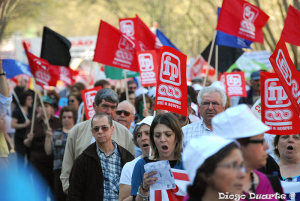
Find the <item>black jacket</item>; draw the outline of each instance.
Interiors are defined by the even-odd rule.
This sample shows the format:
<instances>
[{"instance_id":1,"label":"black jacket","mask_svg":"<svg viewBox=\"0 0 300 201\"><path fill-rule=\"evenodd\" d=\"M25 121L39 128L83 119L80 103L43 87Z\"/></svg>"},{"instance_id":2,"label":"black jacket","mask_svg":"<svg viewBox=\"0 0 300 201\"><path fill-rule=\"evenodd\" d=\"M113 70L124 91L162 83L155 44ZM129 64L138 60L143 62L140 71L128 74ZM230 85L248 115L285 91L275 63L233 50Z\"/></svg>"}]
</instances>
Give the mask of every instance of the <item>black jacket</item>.
<instances>
[{"instance_id":1,"label":"black jacket","mask_svg":"<svg viewBox=\"0 0 300 201\"><path fill-rule=\"evenodd\" d=\"M67 200L72 201L85 201L83 200L90 201L96 200L98 201L102 201L104 192L103 179L102 169L100 160L97 154L96 147L96 142L86 148L83 153L78 156L72 168L69 180L70 186L69 185ZM134 156L128 151L119 145L117 147L121 157L121 165L122 167L128 162L134 159Z\"/></svg>"}]
</instances>

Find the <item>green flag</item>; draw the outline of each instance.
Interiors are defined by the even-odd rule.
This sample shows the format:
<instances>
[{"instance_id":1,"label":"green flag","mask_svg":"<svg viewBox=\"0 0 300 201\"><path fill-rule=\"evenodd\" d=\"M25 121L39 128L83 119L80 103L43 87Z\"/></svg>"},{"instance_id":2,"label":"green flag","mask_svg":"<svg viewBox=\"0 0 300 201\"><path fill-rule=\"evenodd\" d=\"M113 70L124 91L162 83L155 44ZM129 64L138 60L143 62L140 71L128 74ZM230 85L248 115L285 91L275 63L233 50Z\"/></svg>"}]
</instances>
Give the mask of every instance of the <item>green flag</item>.
<instances>
[{"instance_id":1,"label":"green flag","mask_svg":"<svg viewBox=\"0 0 300 201\"><path fill-rule=\"evenodd\" d=\"M112 67L105 65L104 69L106 77L111 79L114 80L119 80L124 79L124 69L123 69ZM128 71L128 69L126 73L127 77L128 78L133 77L140 76L140 74L136 72L132 71Z\"/></svg>"},{"instance_id":2,"label":"green flag","mask_svg":"<svg viewBox=\"0 0 300 201\"><path fill-rule=\"evenodd\" d=\"M242 56L241 55L237 61L232 65L229 68L226 72L232 72L232 70L238 68L243 71L245 72L245 78L246 80L250 80L250 76L252 72L260 70L264 70L268 71L268 68L263 64L255 61L243 55Z\"/></svg>"}]
</instances>

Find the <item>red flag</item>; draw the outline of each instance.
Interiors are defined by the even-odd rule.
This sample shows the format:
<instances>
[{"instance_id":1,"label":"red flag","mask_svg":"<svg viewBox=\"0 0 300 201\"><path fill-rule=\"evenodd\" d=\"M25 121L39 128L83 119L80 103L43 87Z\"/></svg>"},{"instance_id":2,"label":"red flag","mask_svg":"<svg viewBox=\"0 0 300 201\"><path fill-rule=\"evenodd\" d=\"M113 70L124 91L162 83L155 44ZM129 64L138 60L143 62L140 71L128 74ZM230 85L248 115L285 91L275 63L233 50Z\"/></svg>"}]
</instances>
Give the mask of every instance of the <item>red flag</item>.
<instances>
[{"instance_id":1,"label":"red flag","mask_svg":"<svg viewBox=\"0 0 300 201\"><path fill-rule=\"evenodd\" d=\"M132 71L139 72L139 68L137 63L136 52L134 48L136 44L130 38L122 34L119 30L107 23L101 20L99 30L95 52L93 61L101 63L107 65Z\"/></svg>"},{"instance_id":2,"label":"red flag","mask_svg":"<svg viewBox=\"0 0 300 201\"><path fill-rule=\"evenodd\" d=\"M223 0L222 8L219 15L217 29L218 30L226 33L232 35L249 40L255 42L263 43L264 42L262 30L263 26L267 23L269 16L260 9L244 0Z\"/></svg>"},{"instance_id":3,"label":"red flag","mask_svg":"<svg viewBox=\"0 0 300 201\"><path fill-rule=\"evenodd\" d=\"M300 94L299 85L300 81L297 70L296 69L290 57L284 41L283 39L280 39L277 44L275 50L269 59L285 91L293 105L298 114L299 116L300 114Z\"/></svg>"},{"instance_id":4,"label":"red flag","mask_svg":"<svg viewBox=\"0 0 300 201\"><path fill-rule=\"evenodd\" d=\"M102 87L100 86L96 87L91 89L81 90L82 99L84 103L85 114L86 116L86 120L88 120L94 116L95 112L95 111L93 107L94 100L96 95L98 91L102 89Z\"/></svg>"},{"instance_id":5,"label":"red flag","mask_svg":"<svg viewBox=\"0 0 300 201\"><path fill-rule=\"evenodd\" d=\"M296 111L293 106L290 100L284 90L276 74L275 73L261 72L261 110L262 120L266 125L270 126L271 130L266 133L281 135L300 134L300 127L298 126L299 122L299 118Z\"/></svg>"},{"instance_id":6,"label":"red flag","mask_svg":"<svg viewBox=\"0 0 300 201\"><path fill-rule=\"evenodd\" d=\"M156 93L155 110L160 110L158 109L166 110L187 116L187 93L186 70L186 60L187 56L178 51L173 48L167 46L163 46L160 50L160 66L158 70L157 88Z\"/></svg>"},{"instance_id":7,"label":"red flag","mask_svg":"<svg viewBox=\"0 0 300 201\"><path fill-rule=\"evenodd\" d=\"M59 74L60 74L59 70L59 66L50 65L48 61L37 57L28 51L27 46L25 42L23 42L23 46L25 50L28 60L31 72L34 77L35 77L36 83L42 87L47 86L56 86L56 84L59 79Z\"/></svg>"},{"instance_id":8,"label":"red flag","mask_svg":"<svg viewBox=\"0 0 300 201\"><path fill-rule=\"evenodd\" d=\"M234 96L247 97L246 86L246 84L244 72L235 72L233 73L224 73L225 77L225 80L226 92L230 97Z\"/></svg>"},{"instance_id":9,"label":"red flag","mask_svg":"<svg viewBox=\"0 0 300 201\"><path fill-rule=\"evenodd\" d=\"M204 59L201 55L198 55L195 60L193 64L191 65L190 70L190 77L191 81L192 79L201 77L202 70L204 65L207 62Z\"/></svg>"},{"instance_id":10,"label":"red flag","mask_svg":"<svg viewBox=\"0 0 300 201\"><path fill-rule=\"evenodd\" d=\"M65 66L59 66L60 76L59 80L63 81L66 84L70 86L74 84L75 83L75 79L73 78L74 72L72 69L64 67Z\"/></svg>"},{"instance_id":11,"label":"red flag","mask_svg":"<svg viewBox=\"0 0 300 201\"><path fill-rule=\"evenodd\" d=\"M288 10L287 15L285 22L284 27L281 34L281 38L285 39L284 40L284 41L297 46L300 46L300 37L299 39L300 33L300 11L297 10L297 9L290 5Z\"/></svg>"},{"instance_id":12,"label":"red flag","mask_svg":"<svg viewBox=\"0 0 300 201\"><path fill-rule=\"evenodd\" d=\"M157 55L155 50L150 50L146 51L138 51L137 54L138 61L140 69L140 73L141 81L142 86L146 87L147 86L155 86L156 84L157 77L158 61Z\"/></svg>"}]
</instances>

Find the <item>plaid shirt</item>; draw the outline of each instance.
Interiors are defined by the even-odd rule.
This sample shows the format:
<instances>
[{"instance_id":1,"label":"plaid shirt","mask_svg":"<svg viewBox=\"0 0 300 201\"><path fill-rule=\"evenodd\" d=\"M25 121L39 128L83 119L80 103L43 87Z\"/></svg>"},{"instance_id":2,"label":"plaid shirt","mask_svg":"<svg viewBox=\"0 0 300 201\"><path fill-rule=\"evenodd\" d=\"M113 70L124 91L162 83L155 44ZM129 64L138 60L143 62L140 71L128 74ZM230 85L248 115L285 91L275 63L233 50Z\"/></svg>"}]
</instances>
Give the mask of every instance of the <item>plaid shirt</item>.
<instances>
[{"instance_id":1,"label":"plaid shirt","mask_svg":"<svg viewBox=\"0 0 300 201\"><path fill-rule=\"evenodd\" d=\"M104 181L104 192L103 201L118 201L119 193L119 184L122 167L121 166L121 157L117 148L117 144L113 141L115 148L113 152L110 155L106 156L104 152L97 146L97 153L101 163Z\"/></svg>"},{"instance_id":2,"label":"plaid shirt","mask_svg":"<svg viewBox=\"0 0 300 201\"><path fill-rule=\"evenodd\" d=\"M201 137L199 136L210 135L212 131L208 128L207 127L203 121L203 117L200 121L190 124L187 125L182 128L183 134L184 134L183 141L183 148L185 148L191 139Z\"/></svg>"}]
</instances>

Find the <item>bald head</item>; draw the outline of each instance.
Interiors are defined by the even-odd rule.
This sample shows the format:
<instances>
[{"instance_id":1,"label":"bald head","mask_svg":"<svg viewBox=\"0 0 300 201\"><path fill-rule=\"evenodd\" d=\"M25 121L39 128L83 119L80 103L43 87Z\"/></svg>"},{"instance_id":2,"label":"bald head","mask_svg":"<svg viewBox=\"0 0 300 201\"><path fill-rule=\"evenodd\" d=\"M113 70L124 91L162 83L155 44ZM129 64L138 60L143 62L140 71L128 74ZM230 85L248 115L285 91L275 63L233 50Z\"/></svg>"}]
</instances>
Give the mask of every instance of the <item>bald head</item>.
<instances>
[{"instance_id":1,"label":"bald head","mask_svg":"<svg viewBox=\"0 0 300 201\"><path fill-rule=\"evenodd\" d=\"M130 102L125 100L120 103L119 104L117 108L116 113L114 117L114 120L123 125L127 128L129 129L131 124L134 119L135 115L135 108Z\"/></svg>"}]
</instances>

